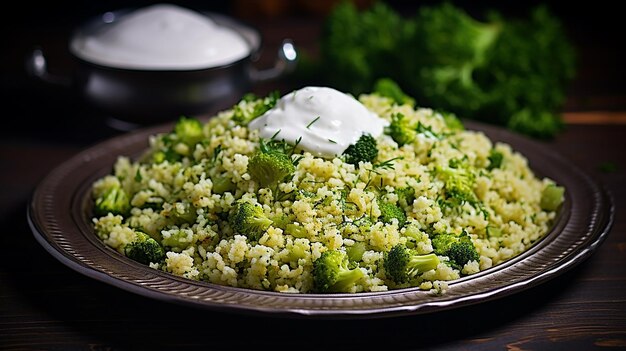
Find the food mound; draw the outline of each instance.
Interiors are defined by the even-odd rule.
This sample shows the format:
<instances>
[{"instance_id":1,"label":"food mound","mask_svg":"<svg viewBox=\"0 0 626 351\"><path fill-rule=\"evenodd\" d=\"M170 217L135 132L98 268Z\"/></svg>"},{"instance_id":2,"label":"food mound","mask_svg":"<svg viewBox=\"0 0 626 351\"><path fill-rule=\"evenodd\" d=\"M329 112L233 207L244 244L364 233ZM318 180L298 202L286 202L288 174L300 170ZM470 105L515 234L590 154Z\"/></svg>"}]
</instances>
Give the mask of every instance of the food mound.
<instances>
[{"instance_id":1,"label":"food mound","mask_svg":"<svg viewBox=\"0 0 626 351\"><path fill-rule=\"evenodd\" d=\"M280 97L275 93L263 98L246 96L238 104L203 123L197 119L181 117L171 132L150 136L150 148L136 161L120 155L112 173L98 180L92 185L94 230L104 243L131 259L177 276L229 286L292 293L353 293L414 287L440 294L448 288L447 282L488 269L520 254L547 233L564 198L564 189L549 179L538 179L528 166L526 158L503 143L492 143L482 132L466 130L454 115L413 106L413 100L401 95L374 93L353 97L329 88L307 87Z\"/></svg>"}]
</instances>

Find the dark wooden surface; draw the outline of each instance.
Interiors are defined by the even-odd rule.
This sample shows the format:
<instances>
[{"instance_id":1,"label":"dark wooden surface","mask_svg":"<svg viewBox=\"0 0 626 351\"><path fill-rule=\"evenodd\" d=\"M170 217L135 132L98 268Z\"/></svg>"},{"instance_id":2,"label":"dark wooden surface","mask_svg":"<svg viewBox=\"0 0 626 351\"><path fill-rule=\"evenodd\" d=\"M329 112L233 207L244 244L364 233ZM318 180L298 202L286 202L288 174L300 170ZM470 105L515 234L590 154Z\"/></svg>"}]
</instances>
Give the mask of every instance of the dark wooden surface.
<instances>
[{"instance_id":1,"label":"dark wooden surface","mask_svg":"<svg viewBox=\"0 0 626 351\"><path fill-rule=\"evenodd\" d=\"M110 128L70 93L39 85L25 77L21 68L23 57L34 44L43 44L56 54L57 64L53 68L62 72L70 66L64 50L68 23L55 26L20 29L18 40L12 39L12 49L2 54L2 94L6 109L2 119L5 125L0 131L0 274L0 349L86 350L131 349L233 349L237 347L317 349L321 348L372 349L373 344L387 344L387 349L496 350L561 350L626 349L626 124L622 123L626 112L626 94L620 62L624 55L591 32L578 28L577 42L583 50L581 74L573 84L566 109L567 129L554 140L545 142L546 148L555 149L606 187L615 201L616 212L615 221L606 242L588 260L555 279L526 291L494 301L430 315L355 321L291 320L202 311L144 298L83 276L58 262L36 242L26 222L26 206L33 189L50 170L84 148L121 132ZM319 20L309 19L256 20L265 38L265 50L259 65L269 65L276 46L287 32L305 48L314 51L319 33ZM284 82L254 88L260 93L276 88L289 88Z\"/></svg>"}]
</instances>

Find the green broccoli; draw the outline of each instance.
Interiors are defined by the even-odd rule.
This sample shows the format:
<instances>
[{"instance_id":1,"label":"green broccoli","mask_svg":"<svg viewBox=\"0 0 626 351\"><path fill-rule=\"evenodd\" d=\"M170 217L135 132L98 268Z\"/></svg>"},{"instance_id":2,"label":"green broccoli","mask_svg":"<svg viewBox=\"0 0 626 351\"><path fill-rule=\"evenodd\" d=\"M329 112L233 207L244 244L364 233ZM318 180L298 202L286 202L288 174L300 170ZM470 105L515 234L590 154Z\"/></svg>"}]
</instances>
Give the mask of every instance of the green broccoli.
<instances>
[{"instance_id":1,"label":"green broccoli","mask_svg":"<svg viewBox=\"0 0 626 351\"><path fill-rule=\"evenodd\" d=\"M241 125L246 125L275 106L280 97L280 93L278 91L274 91L264 98L259 98L252 94L246 94L238 104L234 106L232 119L237 123Z\"/></svg>"},{"instance_id":2,"label":"green broccoli","mask_svg":"<svg viewBox=\"0 0 626 351\"><path fill-rule=\"evenodd\" d=\"M414 126L404 115L400 113L397 113L392 116L392 119L389 125L386 129L386 133L391 136L394 141L400 146L411 143L416 137L417 133Z\"/></svg>"},{"instance_id":3,"label":"green broccoli","mask_svg":"<svg viewBox=\"0 0 626 351\"><path fill-rule=\"evenodd\" d=\"M321 293L334 292L351 292L357 281L364 277L363 271L359 268L350 269L348 257L345 252L337 250L330 250L323 253L318 259L314 261L312 274L314 285L314 290Z\"/></svg>"},{"instance_id":4,"label":"green broccoli","mask_svg":"<svg viewBox=\"0 0 626 351\"><path fill-rule=\"evenodd\" d=\"M488 167L487 165L487 170L492 170L501 167L503 159L503 154L500 152L492 148L488 157L489 163Z\"/></svg>"},{"instance_id":5,"label":"green broccoli","mask_svg":"<svg viewBox=\"0 0 626 351\"><path fill-rule=\"evenodd\" d=\"M364 242L358 241L353 244L354 245L347 247L346 252L348 256L349 261L353 262L357 262L361 261L366 250L366 245Z\"/></svg>"},{"instance_id":6,"label":"green broccoli","mask_svg":"<svg viewBox=\"0 0 626 351\"><path fill-rule=\"evenodd\" d=\"M165 251L158 242L148 235L142 232L136 232L136 236L135 240L127 244L124 248L124 254L129 258L142 264L157 263L165 258Z\"/></svg>"},{"instance_id":7,"label":"green broccoli","mask_svg":"<svg viewBox=\"0 0 626 351\"><path fill-rule=\"evenodd\" d=\"M412 249L416 247L418 242L423 242L429 238L428 234L422 231L414 221L413 223L407 224L405 230L401 232L402 237L406 238L405 246Z\"/></svg>"},{"instance_id":8,"label":"green broccoli","mask_svg":"<svg viewBox=\"0 0 626 351\"><path fill-rule=\"evenodd\" d=\"M249 240L258 240L262 235L273 223L264 213L262 207L243 200L239 200L236 205L235 214L230 218L231 226L236 232L247 236Z\"/></svg>"},{"instance_id":9,"label":"green broccoli","mask_svg":"<svg viewBox=\"0 0 626 351\"><path fill-rule=\"evenodd\" d=\"M403 92L396 82L388 78L382 78L377 80L374 86L374 93L386 97L391 98L396 104L401 105L407 104L413 107L415 104L415 100Z\"/></svg>"},{"instance_id":10,"label":"green broccoli","mask_svg":"<svg viewBox=\"0 0 626 351\"><path fill-rule=\"evenodd\" d=\"M395 192L398 197L398 204L403 207L408 207L412 206L415 199L415 189L409 186L401 188L397 188L396 187Z\"/></svg>"},{"instance_id":11,"label":"green broccoli","mask_svg":"<svg viewBox=\"0 0 626 351\"><path fill-rule=\"evenodd\" d=\"M554 211L558 209L558 208L564 200L564 196L565 188L563 187L552 184L549 184L542 190L540 202L540 206L542 210L550 211Z\"/></svg>"},{"instance_id":12,"label":"green broccoli","mask_svg":"<svg viewBox=\"0 0 626 351\"><path fill-rule=\"evenodd\" d=\"M381 214L379 218L382 222L387 223L391 223L393 219L396 219L400 228L404 226L407 220L406 215L403 209L398 206L394 204L380 201L378 205Z\"/></svg>"},{"instance_id":13,"label":"green broccoli","mask_svg":"<svg viewBox=\"0 0 626 351\"><path fill-rule=\"evenodd\" d=\"M295 172L295 167L290 157L282 152L270 152L266 153L262 152L258 152L249 160L248 167L248 171L252 177L254 179L259 183L261 187L266 187L274 185Z\"/></svg>"},{"instance_id":14,"label":"green broccoli","mask_svg":"<svg viewBox=\"0 0 626 351\"><path fill-rule=\"evenodd\" d=\"M437 255L433 253L422 255L417 254L415 251L408 249L404 244L397 244L385 255L384 264L385 271L388 277L397 284L405 283L410 281L420 274L433 269L436 269L440 261Z\"/></svg>"},{"instance_id":15,"label":"green broccoli","mask_svg":"<svg viewBox=\"0 0 626 351\"><path fill-rule=\"evenodd\" d=\"M444 191L446 199L448 205L457 206L461 205L466 202L476 207L480 203L474 191L475 179L474 174L465 166L460 166L456 168L450 167L445 168L441 167L436 167L436 175L444 181Z\"/></svg>"},{"instance_id":16,"label":"green broccoli","mask_svg":"<svg viewBox=\"0 0 626 351\"><path fill-rule=\"evenodd\" d=\"M400 146L413 142L418 134L422 134L428 138L432 139L441 140L445 136L432 130L432 126L428 126L420 122L414 123L407 119L402 113L397 113L392 116L392 119L388 127L385 128L385 132ZM460 128L457 126L453 126L453 128Z\"/></svg>"},{"instance_id":17,"label":"green broccoli","mask_svg":"<svg viewBox=\"0 0 626 351\"><path fill-rule=\"evenodd\" d=\"M259 146L259 151L249 160L248 167L248 171L253 178L263 187L275 185L295 172L295 165L297 163L292 160L291 156L294 152L297 145L290 145L284 141L280 141L272 139L261 139Z\"/></svg>"},{"instance_id":18,"label":"green broccoli","mask_svg":"<svg viewBox=\"0 0 626 351\"><path fill-rule=\"evenodd\" d=\"M461 269L467 263L471 261L476 261L479 259L479 255L470 237L464 230L463 233L459 236L449 233L439 234L432 238L431 241L435 253L440 255L447 256L450 260L450 262L454 268Z\"/></svg>"},{"instance_id":19,"label":"green broccoli","mask_svg":"<svg viewBox=\"0 0 626 351\"><path fill-rule=\"evenodd\" d=\"M224 194L225 192L229 192L233 193L236 189L236 184L229 178L225 176L219 176L211 179L213 184L212 191L213 193L220 194Z\"/></svg>"},{"instance_id":20,"label":"green broccoli","mask_svg":"<svg viewBox=\"0 0 626 351\"><path fill-rule=\"evenodd\" d=\"M182 116L177 122L174 128L174 132L178 137L180 141L190 146L192 146L201 141L203 137L203 127L202 123L198 120L194 118L189 118Z\"/></svg>"},{"instance_id":21,"label":"green broccoli","mask_svg":"<svg viewBox=\"0 0 626 351\"><path fill-rule=\"evenodd\" d=\"M94 213L97 216L105 216L109 213L125 216L130 212L131 206L129 197L122 187L118 184L112 186L107 189L95 200Z\"/></svg>"},{"instance_id":22,"label":"green broccoli","mask_svg":"<svg viewBox=\"0 0 626 351\"><path fill-rule=\"evenodd\" d=\"M377 80L384 77L394 80L408 94L424 105L449 111L464 117L502 125L519 132L539 137L552 136L561 129L562 123L558 112L564 101L567 85L576 74L576 52L559 19L550 13L545 5L536 6L526 18L506 18L491 7L479 21L461 8L448 2L432 5L420 6L418 13L413 17L402 16L382 1L361 12L349 1L335 7L326 20L322 34L319 59L315 68L309 75L320 84L334 86L356 96L372 88ZM455 130L462 124L445 121L449 128ZM393 92L382 95L395 96Z\"/></svg>"},{"instance_id":23,"label":"green broccoli","mask_svg":"<svg viewBox=\"0 0 626 351\"><path fill-rule=\"evenodd\" d=\"M170 218L174 223L178 225L187 224L192 224L196 222L197 216L196 208L190 203L186 203L180 202L180 207L183 211L179 213L179 206L174 206L171 211L164 215L164 217Z\"/></svg>"},{"instance_id":24,"label":"green broccoli","mask_svg":"<svg viewBox=\"0 0 626 351\"><path fill-rule=\"evenodd\" d=\"M284 229L285 234L288 234L293 236L297 238L307 238L308 236L307 230L301 225L297 225L294 223L290 223L285 226L285 231Z\"/></svg>"},{"instance_id":25,"label":"green broccoli","mask_svg":"<svg viewBox=\"0 0 626 351\"><path fill-rule=\"evenodd\" d=\"M369 134L363 134L357 141L356 143L351 145L344 151L345 161L348 163L358 166L360 162L371 162L375 160L378 155L378 150L376 140Z\"/></svg>"}]
</instances>

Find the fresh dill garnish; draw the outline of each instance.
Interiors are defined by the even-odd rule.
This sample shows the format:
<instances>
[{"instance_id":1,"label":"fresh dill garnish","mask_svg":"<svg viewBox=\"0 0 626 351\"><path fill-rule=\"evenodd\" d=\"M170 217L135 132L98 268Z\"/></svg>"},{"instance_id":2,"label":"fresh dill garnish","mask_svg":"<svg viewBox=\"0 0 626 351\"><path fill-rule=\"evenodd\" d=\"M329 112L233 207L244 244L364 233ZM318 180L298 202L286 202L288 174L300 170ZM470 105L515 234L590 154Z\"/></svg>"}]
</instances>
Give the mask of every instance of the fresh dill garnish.
<instances>
[{"instance_id":1,"label":"fresh dill garnish","mask_svg":"<svg viewBox=\"0 0 626 351\"><path fill-rule=\"evenodd\" d=\"M216 146L212 153L211 158L211 164L214 165L217 163L219 154L222 152L222 145L220 144Z\"/></svg>"},{"instance_id":2,"label":"fresh dill garnish","mask_svg":"<svg viewBox=\"0 0 626 351\"><path fill-rule=\"evenodd\" d=\"M394 161L403 159L403 157L399 156L400 157L395 157L385 161L383 161L376 163L372 166L374 171L375 168L376 169L394 170L395 168Z\"/></svg>"},{"instance_id":3,"label":"fresh dill garnish","mask_svg":"<svg viewBox=\"0 0 626 351\"><path fill-rule=\"evenodd\" d=\"M320 116L318 116L310 122L306 127L308 129L316 122L320 119Z\"/></svg>"},{"instance_id":4,"label":"fresh dill garnish","mask_svg":"<svg viewBox=\"0 0 626 351\"><path fill-rule=\"evenodd\" d=\"M281 129L278 129L274 135L270 138L271 140L275 139L275 138L281 131Z\"/></svg>"},{"instance_id":5,"label":"fresh dill garnish","mask_svg":"<svg viewBox=\"0 0 626 351\"><path fill-rule=\"evenodd\" d=\"M331 139L328 139L328 141L334 144L337 144L337 142Z\"/></svg>"}]
</instances>

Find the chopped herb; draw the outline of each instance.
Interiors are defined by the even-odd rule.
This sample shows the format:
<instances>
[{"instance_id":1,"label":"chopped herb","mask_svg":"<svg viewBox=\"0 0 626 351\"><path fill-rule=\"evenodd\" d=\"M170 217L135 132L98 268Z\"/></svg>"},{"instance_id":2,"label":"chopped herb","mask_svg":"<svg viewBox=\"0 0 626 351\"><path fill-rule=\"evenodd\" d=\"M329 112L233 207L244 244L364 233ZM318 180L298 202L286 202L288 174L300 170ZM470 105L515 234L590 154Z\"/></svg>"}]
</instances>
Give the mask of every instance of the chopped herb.
<instances>
[{"instance_id":1,"label":"chopped herb","mask_svg":"<svg viewBox=\"0 0 626 351\"><path fill-rule=\"evenodd\" d=\"M394 170L395 168L394 161L403 159L403 157L394 157L394 158L384 161L382 161L373 165L373 169L379 169Z\"/></svg>"},{"instance_id":2,"label":"chopped herb","mask_svg":"<svg viewBox=\"0 0 626 351\"><path fill-rule=\"evenodd\" d=\"M320 119L320 116L317 116L316 118L309 123L306 127L308 129L316 122Z\"/></svg>"},{"instance_id":3,"label":"chopped herb","mask_svg":"<svg viewBox=\"0 0 626 351\"><path fill-rule=\"evenodd\" d=\"M211 158L211 164L214 165L217 163L219 154L221 153L222 149L222 145L220 144L218 145L217 145L213 151Z\"/></svg>"},{"instance_id":4,"label":"chopped herb","mask_svg":"<svg viewBox=\"0 0 626 351\"><path fill-rule=\"evenodd\" d=\"M142 181L141 168L137 168L137 169L134 179L136 182L140 182Z\"/></svg>"},{"instance_id":5,"label":"chopped herb","mask_svg":"<svg viewBox=\"0 0 626 351\"><path fill-rule=\"evenodd\" d=\"M277 136L281 131L281 129L278 129L275 133L270 139L272 140L276 138Z\"/></svg>"},{"instance_id":6,"label":"chopped herb","mask_svg":"<svg viewBox=\"0 0 626 351\"><path fill-rule=\"evenodd\" d=\"M337 144L337 142L331 139L328 139L328 141L334 144Z\"/></svg>"}]
</instances>

